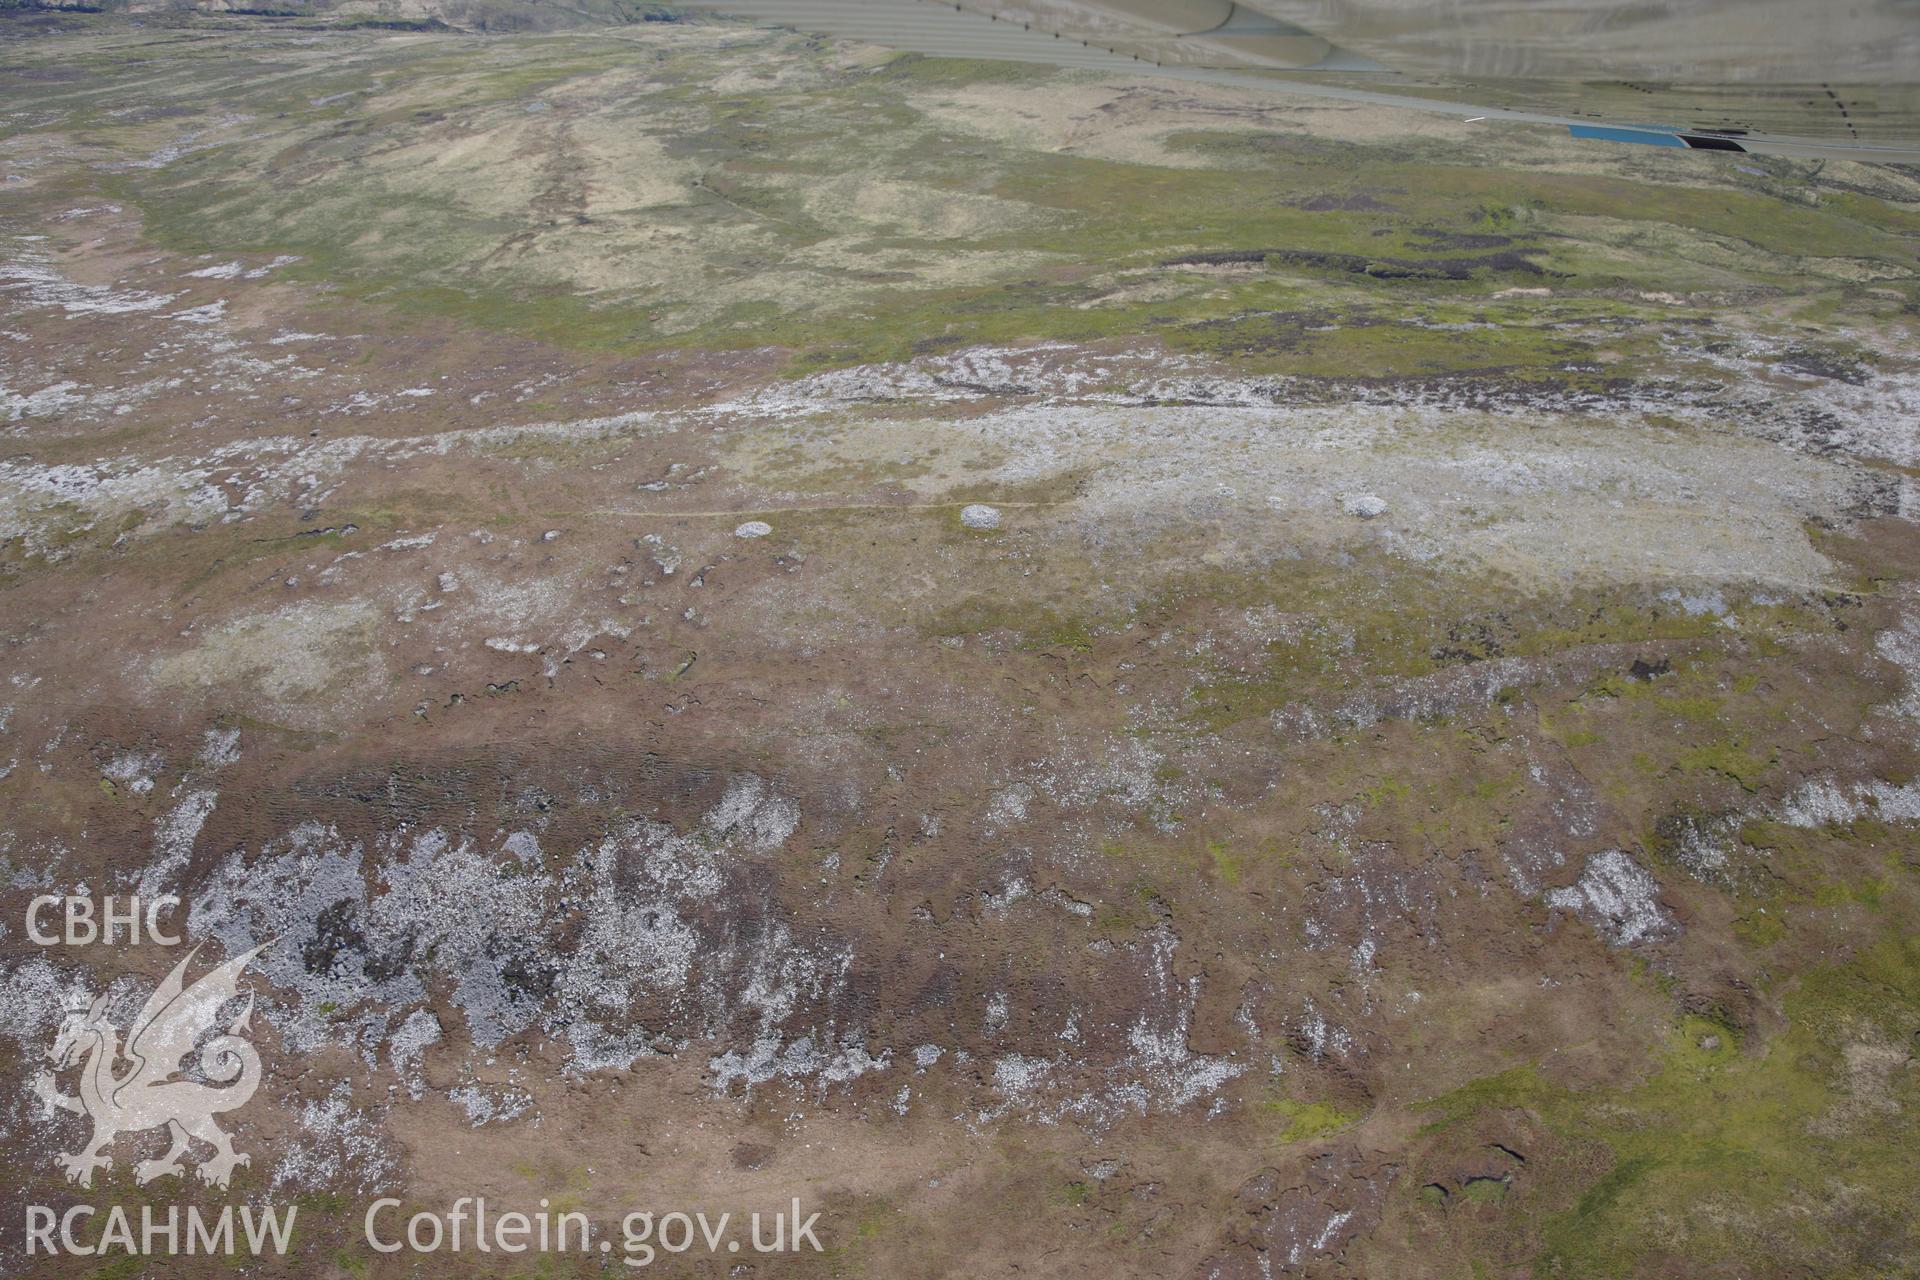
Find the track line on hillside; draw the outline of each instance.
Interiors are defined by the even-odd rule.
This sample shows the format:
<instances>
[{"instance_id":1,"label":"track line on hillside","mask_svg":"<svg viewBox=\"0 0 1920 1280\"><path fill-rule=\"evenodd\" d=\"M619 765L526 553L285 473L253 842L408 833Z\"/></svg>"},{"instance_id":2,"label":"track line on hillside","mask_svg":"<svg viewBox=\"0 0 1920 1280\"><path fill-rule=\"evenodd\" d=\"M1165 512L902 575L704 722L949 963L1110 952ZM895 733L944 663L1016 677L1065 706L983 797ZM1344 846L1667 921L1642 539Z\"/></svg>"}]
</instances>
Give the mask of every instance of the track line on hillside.
<instances>
[{"instance_id":1,"label":"track line on hillside","mask_svg":"<svg viewBox=\"0 0 1920 1280\"><path fill-rule=\"evenodd\" d=\"M593 516L635 516L656 519L687 518L726 518L847 511L932 511L963 508L976 503L963 500L931 503L896 503L876 502L683 511L638 511L615 509L593 509L573 514ZM1012 501L994 501L977 505L991 505L998 508L1034 509L1066 505L1075 499L1064 498L1053 500Z\"/></svg>"}]
</instances>

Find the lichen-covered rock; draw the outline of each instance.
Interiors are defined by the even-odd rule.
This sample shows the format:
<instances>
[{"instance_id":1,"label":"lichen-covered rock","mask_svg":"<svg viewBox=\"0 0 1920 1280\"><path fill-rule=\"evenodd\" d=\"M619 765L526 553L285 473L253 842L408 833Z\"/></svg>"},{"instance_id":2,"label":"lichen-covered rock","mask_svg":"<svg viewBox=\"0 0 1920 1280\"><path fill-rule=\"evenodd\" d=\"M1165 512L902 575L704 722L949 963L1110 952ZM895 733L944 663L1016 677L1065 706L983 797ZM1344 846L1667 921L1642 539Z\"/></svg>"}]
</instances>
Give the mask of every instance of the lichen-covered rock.
<instances>
[{"instance_id":1,"label":"lichen-covered rock","mask_svg":"<svg viewBox=\"0 0 1920 1280\"><path fill-rule=\"evenodd\" d=\"M1680 927L1659 899L1660 885L1652 875L1621 850L1607 850L1590 856L1580 877L1572 885L1548 891L1545 899L1548 907L1569 912L1600 932L1612 946L1629 946L1666 939L1678 933Z\"/></svg>"}]
</instances>

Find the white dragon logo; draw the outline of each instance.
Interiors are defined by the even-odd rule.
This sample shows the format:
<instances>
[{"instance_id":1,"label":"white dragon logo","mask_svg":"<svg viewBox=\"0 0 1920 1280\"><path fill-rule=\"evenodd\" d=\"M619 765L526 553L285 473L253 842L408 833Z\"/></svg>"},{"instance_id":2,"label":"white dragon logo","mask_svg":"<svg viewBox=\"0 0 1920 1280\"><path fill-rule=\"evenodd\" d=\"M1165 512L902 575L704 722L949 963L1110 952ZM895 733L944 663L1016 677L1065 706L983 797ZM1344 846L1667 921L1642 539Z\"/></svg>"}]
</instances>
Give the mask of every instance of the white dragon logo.
<instances>
[{"instance_id":1,"label":"white dragon logo","mask_svg":"<svg viewBox=\"0 0 1920 1280\"><path fill-rule=\"evenodd\" d=\"M183 990L182 974L200 947L194 947L156 988L134 1020L123 1057L117 1028L105 1019L106 995L94 1001L90 1009L69 1011L48 1056L55 1065L36 1080L35 1091L50 1107L87 1115L94 1125L90 1141L78 1152L56 1157L70 1181L89 1188L95 1168L111 1169L112 1159L101 1153L121 1135L166 1125L173 1143L162 1159L140 1161L135 1170L138 1183L185 1172L181 1159L196 1138L214 1148L214 1157L200 1162L196 1173L207 1184L227 1187L234 1167L250 1163L250 1157L234 1150L229 1136L213 1122L216 1115L242 1107L253 1095L262 1077L259 1054L242 1033L250 1029L253 996L222 1034L198 1043L223 1006L238 996L239 974L270 942L231 959ZM179 1077L182 1058L197 1048L200 1072L221 1088ZM78 1097L61 1094L54 1083L54 1072L63 1072L79 1064Z\"/></svg>"}]
</instances>

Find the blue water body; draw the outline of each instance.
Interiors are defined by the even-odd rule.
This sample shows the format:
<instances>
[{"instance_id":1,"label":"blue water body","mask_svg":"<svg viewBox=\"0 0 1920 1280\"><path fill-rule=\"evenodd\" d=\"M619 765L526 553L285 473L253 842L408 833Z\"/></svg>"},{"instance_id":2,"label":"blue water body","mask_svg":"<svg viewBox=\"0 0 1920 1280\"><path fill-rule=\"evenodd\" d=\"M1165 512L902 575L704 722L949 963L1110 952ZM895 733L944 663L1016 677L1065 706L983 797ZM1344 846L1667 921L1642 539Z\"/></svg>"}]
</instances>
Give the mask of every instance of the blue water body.
<instances>
[{"instance_id":1,"label":"blue water body","mask_svg":"<svg viewBox=\"0 0 1920 1280\"><path fill-rule=\"evenodd\" d=\"M1686 143L1676 134L1664 132L1577 124L1568 126L1571 136L1577 139L1586 139L1633 143L1671 147L1685 147Z\"/></svg>"}]
</instances>

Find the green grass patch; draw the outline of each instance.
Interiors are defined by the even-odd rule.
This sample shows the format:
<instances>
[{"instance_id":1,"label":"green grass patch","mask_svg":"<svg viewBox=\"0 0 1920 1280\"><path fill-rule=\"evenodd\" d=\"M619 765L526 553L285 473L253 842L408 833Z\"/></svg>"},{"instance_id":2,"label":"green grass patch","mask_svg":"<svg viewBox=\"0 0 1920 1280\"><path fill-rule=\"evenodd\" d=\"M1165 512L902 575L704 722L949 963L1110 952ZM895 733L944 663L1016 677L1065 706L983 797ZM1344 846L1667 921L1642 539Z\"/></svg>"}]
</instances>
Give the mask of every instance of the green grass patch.
<instances>
[{"instance_id":1,"label":"green grass patch","mask_svg":"<svg viewBox=\"0 0 1920 1280\"><path fill-rule=\"evenodd\" d=\"M1523 1107L1572 1145L1597 1144L1613 1153L1607 1169L1578 1189L1569 1208L1554 1209L1550 1197L1515 1195L1540 1245L1534 1273L1546 1277L1635 1276L1660 1259L1684 1255L1702 1275L1805 1274L1854 1278L1895 1274L1900 1248L1912 1262L1914 1243L1897 1244L1920 1179L1909 1153L1920 1136L1920 1085L1904 1067L1874 1076L1861 1063L1902 1060L1920 1015L1920 938L1903 935L1863 948L1851 963L1809 972L1786 1001L1787 1029L1770 1040L1748 1044L1723 1022L1701 1017L1679 1018L1649 1075L1627 1088L1578 1092L1550 1083L1529 1065L1477 1081L1427 1103L1431 1132L1467 1122L1483 1111ZM1876 1255L1875 1239L1895 1252ZM1847 1187L1845 1207L1834 1197Z\"/></svg>"},{"instance_id":2,"label":"green grass patch","mask_svg":"<svg viewBox=\"0 0 1920 1280\"><path fill-rule=\"evenodd\" d=\"M1261 1112L1277 1129L1277 1141L1287 1144L1306 1141L1345 1129L1360 1119L1362 1112L1344 1110L1329 1101L1302 1102L1291 1099L1271 1099L1259 1103Z\"/></svg>"}]
</instances>

